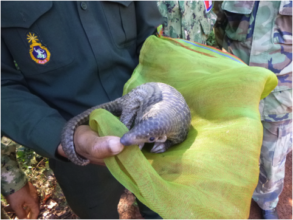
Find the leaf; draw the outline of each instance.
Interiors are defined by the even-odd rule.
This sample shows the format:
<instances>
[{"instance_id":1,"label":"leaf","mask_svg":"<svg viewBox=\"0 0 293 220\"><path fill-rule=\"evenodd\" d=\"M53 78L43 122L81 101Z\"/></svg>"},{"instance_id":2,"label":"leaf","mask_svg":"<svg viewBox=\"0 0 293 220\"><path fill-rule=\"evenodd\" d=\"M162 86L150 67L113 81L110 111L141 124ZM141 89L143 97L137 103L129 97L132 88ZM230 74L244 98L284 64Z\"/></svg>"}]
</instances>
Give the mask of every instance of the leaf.
<instances>
[{"instance_id":1,"label":"leaf","mask_svg":"<svg viewBox=\"0 0 293 220\"><path fill-rule=\"evenodd\" d=\"M45 167L47 168L48 171L50 169L49 165L49 161L46 161L45 163Z\"/></svg>"},{"instance_id":2,"label":"leaf","mask_svg":"<svg viewBox=\"0 0 293 220\"><path fill-rule=\"evenodd\" d=\"M31 165L32 164L33 165L38 163L35 156L30 160Z\"/></svg>"},{"instance_id":3,"label":"leaf","mask_svg":"<svg viewBox=\"0 0 293 220\"><path fill-rule=\"evenodd\" d=\"M24 152L22 151L17 151L17 154L18 158L23 160L24 154Z\"/></svg>"}]
</instances>

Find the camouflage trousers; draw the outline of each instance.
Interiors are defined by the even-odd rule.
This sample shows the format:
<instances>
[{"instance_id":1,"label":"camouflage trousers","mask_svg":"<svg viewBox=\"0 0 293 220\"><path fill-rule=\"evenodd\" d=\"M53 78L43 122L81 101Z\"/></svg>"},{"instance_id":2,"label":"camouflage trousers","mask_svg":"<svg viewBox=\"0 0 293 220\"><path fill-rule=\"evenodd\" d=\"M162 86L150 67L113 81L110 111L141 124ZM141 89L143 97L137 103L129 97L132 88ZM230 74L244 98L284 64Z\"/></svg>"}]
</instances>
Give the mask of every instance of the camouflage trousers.
<instances>
[{"instance_id":1,"label":"camouflage trousers","mask_svg":"<svg viewBox=\"0 0 293 220\"><path fill-rule=\"evenodd\" d=\"M262 210L269 210L274 209L277 205L279 198L279 196L283 190L285 173L285 166L286 156L292 149L292 128L291 126L292 120L286 120L288 121L274 122L269 122L263 121L263 142L261 150L260 161L260 168L259 181L252 197Z\"/></svg>"}]
</instances>

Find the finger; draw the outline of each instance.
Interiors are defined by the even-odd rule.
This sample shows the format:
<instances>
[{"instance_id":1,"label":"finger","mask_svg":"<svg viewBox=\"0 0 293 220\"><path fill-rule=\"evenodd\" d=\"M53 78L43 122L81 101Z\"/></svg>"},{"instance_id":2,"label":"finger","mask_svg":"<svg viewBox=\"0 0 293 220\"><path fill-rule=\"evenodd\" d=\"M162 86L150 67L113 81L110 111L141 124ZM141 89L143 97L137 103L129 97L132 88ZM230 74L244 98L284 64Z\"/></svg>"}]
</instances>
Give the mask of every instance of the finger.
<instances>
[{"instance_id":1,"label":"finger","mask_svg":"<svg viewBox=\"0 0 293 220\"><path fill-rule=\"evenodd\" d=\"M28 217L30 213L30 208L26 205L24 205L23 208L26 214L26 218L30 218Z\"/></svg>"},{"instance_id":2,"label":"finger","mask_svg":"<svg viewBox=\"0 0 293 220\"><path fill-rule=\"evenodd\" d=\"M97 137L94 142L94 146L91 148L92 152L92 155L96 157L97 158L105 158L119 154L124 148L124 147L120 142L120 137L108 136L106 137Z\"/></svg>"},{"instance_id":3,"label":"finger","mask_svg":"<svg viewBox=\"0 0 293 220\"><path fill-rule=\"evenodd\" d=\"M31 219L36 219L38 217L40 210L39 204L35 198L31 197L32 198L27 198L27 200L24 205L26 209L25 209L27 214L26 216Z\"/></svg>"},{"instance_id":4,"label":"finger","mask_svg":"<svg viewBox=\"0 0 293 220\"><path fill-rule=\"evenodd\" d=\"M25 219L27 215L25 210L24 209L21 205L16 205L18 206L14 207L13 208L16 214L19 219Z\"/></svg>"},{"instance_id":5,"label":"finger","mask_svg":"<svg viewBox=\"0 0 293 220\"><path fill-rule=\"evenodd\" d=\"M125 146L121 144L120 139L119 137L110 137L112 136L108 137L108 146L110 147L111 155L116 155L123 151L124 147Z\"/></svg>"},{"instance_id":6,"label":"finger","mask_svg":"<svg viewBox=\"0 0 293 220\"><path fill-rule=\"evenodd\" d=\"M30 211L29 218L32 219L37 219L38 216L40 211L39 206L37 204L33 203L34 204L30 204Z\"/></svg>"},{"instance_id":7,"label":"finger","mask_svg":"<svg viewBox=\"0 0 293 220\"><path fill-rule=\"evenodd\" d=\"M120 143L120 139L119 137L111 136L99 137L96 132L92 131L89 126L80 126L75 130L74 140L76 152L80 155L88 159L93 163L103 163L103 159L117 154L121 152L124 148L124 146Z\"/></svg>"}]
</instances>

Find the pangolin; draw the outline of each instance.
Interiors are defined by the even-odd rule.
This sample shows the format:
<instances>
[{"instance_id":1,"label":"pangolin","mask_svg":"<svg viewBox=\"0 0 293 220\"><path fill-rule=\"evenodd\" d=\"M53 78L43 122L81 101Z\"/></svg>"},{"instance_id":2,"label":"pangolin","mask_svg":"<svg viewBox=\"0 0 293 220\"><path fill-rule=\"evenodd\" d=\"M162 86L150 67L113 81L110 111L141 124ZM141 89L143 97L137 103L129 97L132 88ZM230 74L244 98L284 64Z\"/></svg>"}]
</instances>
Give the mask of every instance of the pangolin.
<instances>
[{"instance_id":1,"label":"pangolin","mask_svg":"<svg viewBox=\"0 0 293 220\"><path fill-rule=\"evenodd\" d=\"M120 117L121 122L125 124L129 131L121 137L120 142L125 146L138 145L141 150L145 143L155 143L150 152L157 153L161 153L166 151L171 146L183 142L187 136L190 124L191 117L189 108L183 96L173 87L164 83L150 82L141 85L135 88L125 95L113 101L93 107L72 118L72 119L67 122L62 131L61 144L64 151L69 160L78 165L87 165L90 161L76 154L74 146L73 137L76 127L83 124L88 123L90 113L94 110L100 108L104 109L115 115Z\"/></svg>"}]
</instances>

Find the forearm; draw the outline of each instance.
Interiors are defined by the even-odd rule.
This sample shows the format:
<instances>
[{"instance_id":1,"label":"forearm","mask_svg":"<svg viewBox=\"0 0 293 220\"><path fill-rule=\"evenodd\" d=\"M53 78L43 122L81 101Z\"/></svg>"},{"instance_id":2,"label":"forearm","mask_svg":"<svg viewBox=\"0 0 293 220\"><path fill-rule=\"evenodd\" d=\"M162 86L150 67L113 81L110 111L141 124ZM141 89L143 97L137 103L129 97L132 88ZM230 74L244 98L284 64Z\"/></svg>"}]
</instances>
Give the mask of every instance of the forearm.
<instances>
[{"instance_id":1,"label":"forearm","mask_svg":"<svg viewBox=\"0 0 293 220\"><path fill-rule=\"evenodd\" d=\"M57 111L46 105L42 100L26 91L17 89L18 86L2 86L2 105L1 109L3 117L2 118L2 128L3 132L18 143L30 148L43 156L51 158L56 158L58 157L55 152L60 142L61 131L66 121L61 117Z\"/></svg>"}]
</instances>

